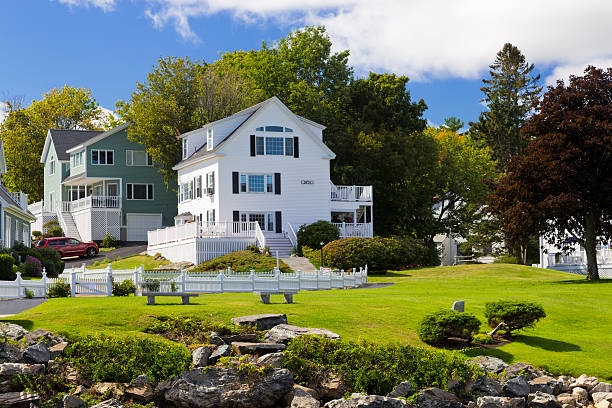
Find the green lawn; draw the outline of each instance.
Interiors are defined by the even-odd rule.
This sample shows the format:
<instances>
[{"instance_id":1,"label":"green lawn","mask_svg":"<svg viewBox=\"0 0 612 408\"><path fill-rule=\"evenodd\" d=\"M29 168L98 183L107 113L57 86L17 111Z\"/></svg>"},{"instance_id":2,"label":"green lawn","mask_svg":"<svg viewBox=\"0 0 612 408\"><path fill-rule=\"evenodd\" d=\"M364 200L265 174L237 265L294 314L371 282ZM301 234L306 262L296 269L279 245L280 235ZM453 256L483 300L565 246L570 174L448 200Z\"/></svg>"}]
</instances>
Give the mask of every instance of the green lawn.
<instances>
[{"instance_id":1,"label":"green lawn","mask_svg":"<svg viewBox=\"0 0 612 408\"><path fill-rule=\"evenodd\" d=\"M114 269L120 269L122 270L133 269L142 265L144 265L145 270L153 269L156 267L168 264L171 262L167 260L159 261L155 260L154 257L146 255L133 255L122 258L116 260L116 261L109 260L108 258L97 265L88 266L87 269L101 269L107 267L109 262L110 261L111 267Z\"/></svg>"},{"instance_id":2,"label":"green lawn","mask_svg":"<svg viewBox=\"0 0 612 408\"><path fill-rule=\"evenodd\" d=\"M281 296L273 297L273 304L263 305L254 294L236 294L204 295L193 299L194 305L179 305L180 299L159 298L160 306L146 306L146 298L97 298L53 299L38 307L25 312L13 319L30 329L43 328L69 333L85 333L102 332L125 336L144 335L140 332L149 315L189 315L224 320L244 314L267 313L286 313L291 324L328 328L351 340L366 339L382 342L422 344L415 333L419 321L424 314L442 308L449 308L454 300L466 300L466 312L473 313L483 321L482 330L486 329L483 316L485 302L500 299L520 299L539 302L543 305L548 316L533 329L526 330L510 344L486 352L510 362L525 361L553 372L575 375L586 373L610 380L612 376L612 279L592 284L579 276L515 265L494 264L430 268L391 273L383 277L370 277L370 282L393 282L397 284L387 288L301 292L294 299L296 303L289 305L281 304ZM482 349L473 354L483 354Z\"/></svg>"}]
</instances>

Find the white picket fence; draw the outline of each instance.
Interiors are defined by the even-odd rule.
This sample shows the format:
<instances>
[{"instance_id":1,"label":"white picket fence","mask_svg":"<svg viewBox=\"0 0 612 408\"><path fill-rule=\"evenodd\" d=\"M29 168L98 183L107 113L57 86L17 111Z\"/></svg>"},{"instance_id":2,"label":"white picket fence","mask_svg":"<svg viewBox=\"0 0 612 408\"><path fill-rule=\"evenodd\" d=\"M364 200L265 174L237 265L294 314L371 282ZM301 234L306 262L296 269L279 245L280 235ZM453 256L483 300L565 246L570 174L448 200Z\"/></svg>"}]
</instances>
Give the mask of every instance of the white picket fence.
<instances>
[{"instance_id":1,"label":"white picket fence","mask_svg":"<svg viewBox=\"0 0 612 408\"><path fill-rule=\"evenodd\" d=\"M337 289L360 287L367 283L367 266L349 271L322 269L311 272L282 272L277 268L271 271L261 272L250 271L240 272L229 269L213 272L188 272L184 270L145 270L143 266L130 270L114 270L109 266L104 269L87 269L83 263L82 267L66 270L56 278L48 278L43 270L41 281L23 280L18 272L16 281L0 281L0 298L20 298L26 296L26 289L30 290L34 297L45 297L51 287L59 283L69 284L71 297L78 295L95 295L112 296L113 282L118 283L131 278L137 288L137 295L143 290L161 292L192 293L261 292L272 292Z\"/></svg>"}]
</instances>

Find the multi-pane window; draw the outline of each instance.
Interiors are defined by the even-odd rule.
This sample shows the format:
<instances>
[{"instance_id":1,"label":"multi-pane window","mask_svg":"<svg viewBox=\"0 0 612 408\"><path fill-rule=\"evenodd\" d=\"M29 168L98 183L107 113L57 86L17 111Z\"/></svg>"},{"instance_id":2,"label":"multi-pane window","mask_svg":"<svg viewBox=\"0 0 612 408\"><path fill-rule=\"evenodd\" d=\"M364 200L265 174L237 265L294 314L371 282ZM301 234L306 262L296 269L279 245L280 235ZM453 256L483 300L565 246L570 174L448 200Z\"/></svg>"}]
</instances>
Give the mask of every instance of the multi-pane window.
<instances>
[{"instance_id":1,"label":"multi-pane window","mask_svg":"<svg viewBox=\"0 0 612 408\"><path fill-rule=\"evenodd\" d=\"M213 210L207 210L207 222L210 226L210 224L214 224L216 220L215 211L215 209L211 209Z\"/></svg>"},{"instance_id":2,"label":"multi-pane window","mask_svg":"<svg viewBox=\"0 0 612 408\"><path fill-rule=\"evenodd\" d=\"M135 183L127 183L126 189L127 191L127 200L154 200L154 188L153 184L149 184L141 183L143 184Z\"/></svg>"},{"instance_id":3,"label":"multi-pane window","mask_svg":"<svg viewBox=\"0 0 612 408\"><path fill-rule=\"evenodd\" d=\"M293 138L285 138L285 155L288 156L293 156L294 154L294 142Z\"/></svg>"},{"instance_id":4,"label":"multi-pane window","mask_svg":"<svg viewBox=\"0 0 612 408\"><path fill-rule=\"evenodd\" d=\"M240 174L240 193L274 193L274 176L271 174Z\"/></svg>"},{"instance_id":5,"label":"multi-pane window","mask_svg":"<svg viewBox=\"0 0 612 408\"><path fill-rule=\"evenodd\" d=\"M50 175L54 175L55 173L55 161L53 155L49 164L49 173Z\"/></svg>"},{"instance_id":6,"label":"multi-pane window","mask_svg":"<svg viewBox=\"0 0 612 408\"><path fill-rule=\"evenodd\" d=\"M74 153L70 155L71 165L73 167L77 167L83 165L83 163L84 151L79 151L81 152Z\"/></svg>"},{"instance_id":7,"label":"multi-pane window","mask_svg":"<svg viewBox=\"0 0 612 408\"><path fill-rule=\"evenodd\" d=\"M264 137L256 137L256 145L255 143L256 149L256 155L264 155Z\"/></svg>"},{"instance_id":8,"label":"multi-pane window","mask_svg":"<svg viewBox=\"0 0 612 408\"><path fill-rule=\"evenodd\" d=\"M146 151L126 150L126 166L152 166L153 164L152 158L148 154Z\"/></svg>"},{"instance_id":9,"label":"multi-pane window","mask_svg":"<svg viewBox=\"0 0 612 408\"><path fill-rule=\"evenodd\" d=\"M215 178L215 174L214 172L210 172L206 174L206 182L207 194L212 196L215 192L215 184L214 180Z\"/></svg>"},{"instance_id":10,"label":"multi-pane window","mask_svg":"<svg viewBox=\"0 0 612 408\"><path fill-rule=\"evenodd\" d=\"M183 183L180 184L179 189L179 201L181 202L193 199L194 197L194 180L190 180L190 181Z\"/></svg>"},{"instance_id":11,"label":"multi-pane window","mask_svg":"<svg viewBox=\"0 0 612 408\"><path fill-rule=\"evenodd\" d=\"M183 138L182 141L182 158L185 159L187 158L188 154L188 142L187 138Z\"/></svg>"},{"instance_id":12,"label":"multi-pane window","mask_svg":"<svg viewBox=\"0 0 612 408\"><path fill-rule=\"evenodd\" d=\"M114 165L114 152L111 150L92 150L91 161L92 165Z\"/></svg>"},{"instance_id":13,"label":"multi-pane window","mask_svg":"<svg viewBox=\"0 0 612 408\"><path fill-rule=\"evenodd\" d=\"M85 186L70 186L69 189L70 197L71 201L74 201L85 197Z\"/></svg>"},{"instance_id":14,"label":"multi-pane window","mask_svg":"<svg viewBox=\"0 0 612 408\"><path fill-rule=\"evenodd\" d=\"M293 137L283 137L279 135L275 137L261 136L255 136L255 155L278 155L293 156L294 152L294 141ZM285 132L291 132L294 130L286 128ZM282 127L277 127L281 130L275 130L279 132L283 132ZM270 131L270 127L266 127L266 131Z\"/></svg>"},{"instance_id":15,"label":"multi-pane window","mask_svg":"<svg viewBox=\"0 0 612 408\"><path fill-rule=\"evenodd\" d=\"M202 176L199 176L195 178L195 197L197 198L201 198L202 196Z\"/></svg>"},{"instance_id":16,"label":"multi-pane window","mask_svg":"<svg viewBox=\"0 0 612 408\"><path fill-rule=\"evenodd\" d=\"M284 143L283 138L279 137L266 137L265 140L266 155L284 155Z\"/></svg>"}]
</instances>

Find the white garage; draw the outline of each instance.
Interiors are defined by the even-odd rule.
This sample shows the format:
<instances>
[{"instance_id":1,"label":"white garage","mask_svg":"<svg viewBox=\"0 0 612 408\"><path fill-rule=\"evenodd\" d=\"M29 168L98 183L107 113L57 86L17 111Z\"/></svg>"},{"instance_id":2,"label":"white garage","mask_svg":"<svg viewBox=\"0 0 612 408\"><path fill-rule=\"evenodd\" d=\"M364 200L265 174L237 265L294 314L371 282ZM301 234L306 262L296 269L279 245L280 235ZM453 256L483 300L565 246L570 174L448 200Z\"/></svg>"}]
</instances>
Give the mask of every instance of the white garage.
<instances>
[{"instance_id":1,"label":"white garage","mask_svg":"<svg viewBox=\"0 0 612 408\"><path fill-rule=\"evenodd\" d=\"M162 228L162 214L126 214L127 234L127 241L142 241L146 242L148 239L147 232L156 229Z\"/></svg>"}]
</instances>

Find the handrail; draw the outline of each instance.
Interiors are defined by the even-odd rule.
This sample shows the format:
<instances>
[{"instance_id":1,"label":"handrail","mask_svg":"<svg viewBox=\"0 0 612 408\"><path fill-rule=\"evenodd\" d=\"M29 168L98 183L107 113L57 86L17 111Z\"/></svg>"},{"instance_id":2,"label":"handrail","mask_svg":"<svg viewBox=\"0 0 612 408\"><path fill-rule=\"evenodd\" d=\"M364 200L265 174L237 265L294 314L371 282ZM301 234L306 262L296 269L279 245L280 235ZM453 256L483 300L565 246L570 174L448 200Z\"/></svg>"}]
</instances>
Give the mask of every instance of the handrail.
<instances>
[{"instance_id":1,"label":"handrail","mask_svg":"<svg viewBox=\"0 0 612 408\"><path fill-rule=\"evenodd\" d=\"M291 243L294 248L297 248L297 236L292 224L290 223L288 223L289 229L288 233L288 237Z\"/></svg>"},{"instance_id":2,"label":"handrail","mask_svg":"<svg viewBox=\"0 0 612 408\"><path fill-rule=\"evenodd\" d=\"M335 185L330 182L330 201L353 201L372 202L372 186L340 185Z\"/></svg>"},{"instance_id":3,"label":"handrail","mask_svg":"<svg viewBox=\"0 0 612 408\"><path fill-rule=\"evenodd\" d=\"M266 240L265 236L262 231L258 222L255 222L255 236L257 240L259 248L263 250L266 246Z\"/></svg>"},{"instance_id":4,"label":"handrail","mask_svg":"<svg viewBox=\"0 0 612 408\"><path fill-rule=\"evenodd\" d=\"M93 196L87 196L80 199L75 200L71 201L66 201L62 202L62 210L66 212L71 212L86 208L121 208L121 196Z\"/></svg>"},{"instance_id":5,"label":"handrail","mask_svg":"<svg viewBox=\"0 0 612 408\"><path fill-rule=\"evenodd\" d=\"M231 221L227 222L219 221L221 222L204 222L200 227L196 221L183 224L150 231L148 233L148 242L149 246L162 244L196 238L239 238L243 237L248 238L252 238L257 236L258 223L254 222L235 222ZM262 242L265 244L265 236Z\"/></svg>"},{"instance_id":6,"label":"handrail","mask_svg":"<svg viewBox=\"0 0 612 408\"><path fill-rule=\"evenodd\" d=\"M331 223L337 227L342 238L351 237L358 237L369 238L373 237L372 223Z\"/></svg>"}]
</instances>

